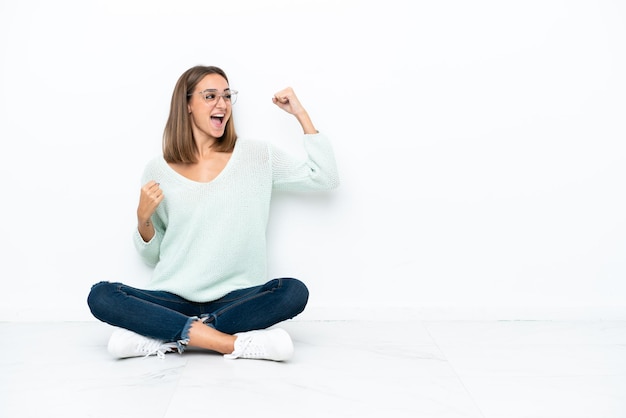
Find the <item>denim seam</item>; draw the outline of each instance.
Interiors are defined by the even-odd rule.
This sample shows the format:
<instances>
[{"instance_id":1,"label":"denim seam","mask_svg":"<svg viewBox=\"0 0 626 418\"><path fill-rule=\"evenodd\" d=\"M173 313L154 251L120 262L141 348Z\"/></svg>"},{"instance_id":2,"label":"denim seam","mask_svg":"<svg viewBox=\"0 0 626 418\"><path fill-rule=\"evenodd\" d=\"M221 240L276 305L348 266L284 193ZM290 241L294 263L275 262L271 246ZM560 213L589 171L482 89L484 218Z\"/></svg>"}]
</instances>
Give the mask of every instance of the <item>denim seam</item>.
<instances>
[{"instance_id":1,"label":"denim seam","mask_svg":"<svg viewBox=\"0 0 626 418\"><path fill-rule=\"evenodd\" d=\"M274 291L282 286L282 279L278 279L278 285L274 287L270 290L267 290L261 293L256 293L252 295L254 296L244 298L240 298L236 303L231 304L220 310L214 312L213 315L216 318L229 311L230 309L238 307L242 304L263 296Z\"/></svg>"},{"instance_id":2,"label":"denim seam","mask_svg":"<svg viewBox=\"0 0 626 418\"><path fill-rule=\"evenodd\" d=\"M135 287L134 291L147 297L155 300L162 301L169 303L184 305L193 304L193 302L185 300L183 301L178 300L174 300L167 298L158 296L153 293L143 291L142 289L136 289ZM118 285L118 290L126 295L133 296L124 290L125 285L123 284ZM172 296L179 297L178 295L172 294Z\"/></svg>"}]
</instances>

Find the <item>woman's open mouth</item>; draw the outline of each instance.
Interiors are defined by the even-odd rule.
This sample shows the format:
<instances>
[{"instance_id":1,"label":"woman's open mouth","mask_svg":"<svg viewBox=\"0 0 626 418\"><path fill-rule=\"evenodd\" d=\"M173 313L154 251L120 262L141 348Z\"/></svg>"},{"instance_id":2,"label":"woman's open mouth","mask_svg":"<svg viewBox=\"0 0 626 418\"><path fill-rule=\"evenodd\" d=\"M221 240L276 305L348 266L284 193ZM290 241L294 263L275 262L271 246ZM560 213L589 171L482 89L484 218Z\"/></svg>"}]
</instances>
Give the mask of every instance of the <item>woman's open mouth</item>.
<instances>
[{"instance_id":1,"label":"woman's open mouth","mask_svg":"<svg viewBox=\"0 0 626 418\"><path fill-rule=\"evenodd\" d=\"M220 128L223 126L225 117L223 114L217 114L211 116L211 121L214 126L218 128Z\"/></svg>"}]
</instances>

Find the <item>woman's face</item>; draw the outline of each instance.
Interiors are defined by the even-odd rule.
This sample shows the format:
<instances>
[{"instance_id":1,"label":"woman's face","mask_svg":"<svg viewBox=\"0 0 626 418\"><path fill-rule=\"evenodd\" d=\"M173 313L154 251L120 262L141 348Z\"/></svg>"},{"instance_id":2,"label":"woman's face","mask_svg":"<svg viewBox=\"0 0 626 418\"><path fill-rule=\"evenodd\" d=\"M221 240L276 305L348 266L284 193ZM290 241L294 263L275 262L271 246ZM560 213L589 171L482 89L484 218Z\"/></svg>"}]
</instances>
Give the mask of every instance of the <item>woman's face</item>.
<instances>
[{"instance_id":1,"label":"woman's face","mask_svg":"<svg viewBox=\"0 0 626 418\"><path fill-rule=\"evenodd\" d=\"M227 122L231 116L232 108L231 102L224 97L229 93L229 86L227 80L218 74L208 74L200 81L191 95L188 104L188 112L190 113L193 132L197 139L201 139L196 136L204 136L204 139L216 139L223 136Z\"/></svg>"}]
</instances>

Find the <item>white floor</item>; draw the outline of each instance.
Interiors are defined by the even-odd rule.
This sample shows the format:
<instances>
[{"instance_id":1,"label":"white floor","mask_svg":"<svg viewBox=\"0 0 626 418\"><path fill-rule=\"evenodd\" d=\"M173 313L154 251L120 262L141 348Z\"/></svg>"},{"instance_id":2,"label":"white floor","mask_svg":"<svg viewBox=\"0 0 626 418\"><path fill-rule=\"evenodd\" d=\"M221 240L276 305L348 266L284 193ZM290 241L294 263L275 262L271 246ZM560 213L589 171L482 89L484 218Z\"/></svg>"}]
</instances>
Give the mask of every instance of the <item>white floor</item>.
<instances>
[{"instance_id":1,"label":"white floor","mask_svg":"<svg viewBox=\"0 0 626 418\"><path fill-rule=\"evenodd\" d=\"M195 416L202 417L385 417L575 418L626 418L626 321L591 322L511 321L419 321L397 322L321 321L291 321L281 325L293 335L296 351L292 361L284 363L249 360L227 360L216 354L196 352L168 354L163 361L155 357L118 360L110 359L105 347L111 328L98 322L70 323L0 323L0 417L82 417L146 418Z\"/></svg>"}]
</instances>

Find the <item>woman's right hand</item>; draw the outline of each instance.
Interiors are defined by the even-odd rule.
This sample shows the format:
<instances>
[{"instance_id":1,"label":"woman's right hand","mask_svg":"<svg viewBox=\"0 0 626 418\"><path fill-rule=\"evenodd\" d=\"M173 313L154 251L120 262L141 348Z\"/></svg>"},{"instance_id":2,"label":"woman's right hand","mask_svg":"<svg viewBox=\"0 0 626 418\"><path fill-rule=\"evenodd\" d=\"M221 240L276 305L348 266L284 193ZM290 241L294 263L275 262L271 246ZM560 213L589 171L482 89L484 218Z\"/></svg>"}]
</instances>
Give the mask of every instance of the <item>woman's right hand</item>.
<instances>
[{"instance_id":1,"label":"woman's right hand","mask_svg":"<svg viewBox=\"0 0 626 418\"><path fill-rule=\"evenodd\" d=\"M151 217L154 212L163 199L164 196L159 184L153 180L144 185L141 189L139 203L137 211L138 225L139 231L144 241L148 242L154 235L154 228L151 221Z\"/></svg>"}]
</instances>

